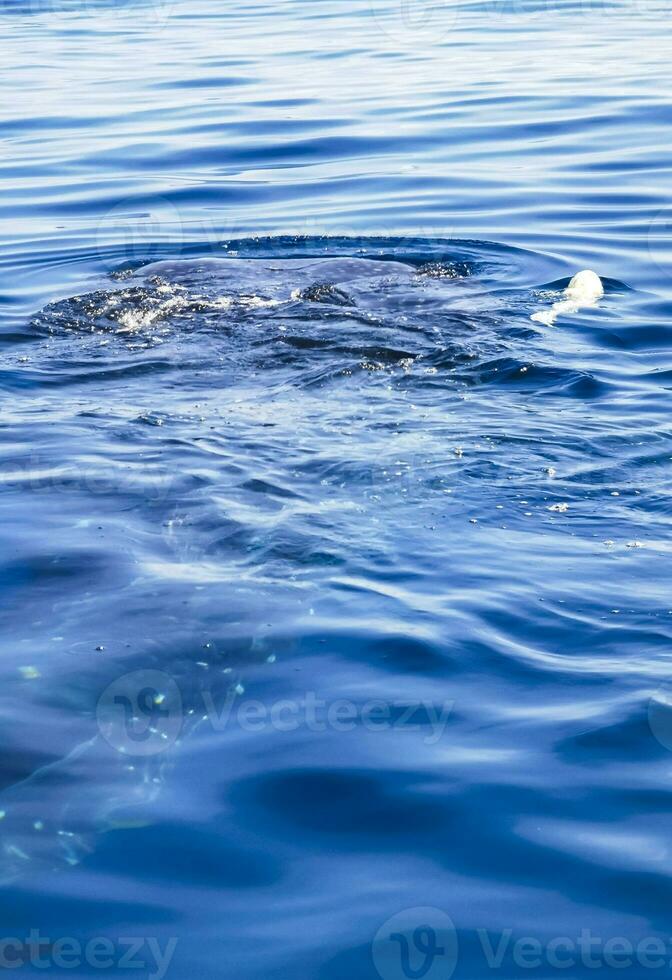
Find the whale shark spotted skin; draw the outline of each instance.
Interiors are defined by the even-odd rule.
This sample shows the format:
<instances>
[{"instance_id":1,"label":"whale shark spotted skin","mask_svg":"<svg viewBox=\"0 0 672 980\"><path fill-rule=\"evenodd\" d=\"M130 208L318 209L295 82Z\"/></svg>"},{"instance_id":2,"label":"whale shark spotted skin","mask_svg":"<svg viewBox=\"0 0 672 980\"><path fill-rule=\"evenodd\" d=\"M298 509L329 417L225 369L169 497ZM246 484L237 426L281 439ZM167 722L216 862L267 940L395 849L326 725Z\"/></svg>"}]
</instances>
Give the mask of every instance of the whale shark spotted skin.
<instances>
[{"instance_id":1,"label":"whale shark spotted skin","mask_svg":"<svg viewBox=\"0 0 672 980\"><path fill-rule=\"evenodd\" d=\"M574 276L564 291L562 300L555 302L550 309L536 312L531 316L532 320L549 326L554 324L558 316L565 314L571 315L577 312L582 308L594 306L604 295L604 288L600 277L591 270L583 270Z\"/></svg>"}]
</instances>

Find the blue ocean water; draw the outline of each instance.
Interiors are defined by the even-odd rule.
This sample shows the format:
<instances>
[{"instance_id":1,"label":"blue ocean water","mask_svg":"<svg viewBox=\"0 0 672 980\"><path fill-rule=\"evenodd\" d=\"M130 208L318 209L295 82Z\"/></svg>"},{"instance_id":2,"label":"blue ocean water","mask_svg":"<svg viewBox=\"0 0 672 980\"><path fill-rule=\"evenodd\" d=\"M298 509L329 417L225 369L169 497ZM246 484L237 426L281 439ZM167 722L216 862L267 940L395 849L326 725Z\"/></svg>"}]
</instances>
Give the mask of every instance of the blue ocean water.
<instances>
[{"instance_id":1,"label":"blue ocean water","mask_svg":"<svg viewBox=\"0 0 672 980\"><path fill-rule=\"evenodd\" d=\"M523 977L662 976L670 971L672 714L671 667L672 253L668 0L278 0L193 0L4 0L0 169L0 579L2 606L0 678L0 965L23 973L294 980ZM577 271L590 268L603 279L604 297L543 320Z\"/></svg>"}]
</instances>

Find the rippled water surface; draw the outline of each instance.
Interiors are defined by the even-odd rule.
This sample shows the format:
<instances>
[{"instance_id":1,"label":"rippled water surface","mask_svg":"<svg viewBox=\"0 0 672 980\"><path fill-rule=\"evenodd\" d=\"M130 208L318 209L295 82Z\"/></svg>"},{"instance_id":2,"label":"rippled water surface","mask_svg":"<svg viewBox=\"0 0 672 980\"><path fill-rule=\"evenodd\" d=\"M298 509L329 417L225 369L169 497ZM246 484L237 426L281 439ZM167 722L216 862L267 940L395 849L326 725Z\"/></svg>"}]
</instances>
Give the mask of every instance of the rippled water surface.
<instances>
[{"instance_id":1,"label":"rippled water surface","mask_svg":"<svg viewBox=\"0 0 672 980\"><path fill-rule=\"evenodd\" d=\"M3 0L0 198L0 583L2 591L0 681L0 939L19 937L1 952L22 974L60 972L56 941L110 943L72 963L75 975L105 975L307 980L588 976L657 976L669 972L672 839L671 553L672 252L668 3L482 0L411 5L393 0L155 3ZM580 268L600 274L605 296L543 320ZM46 938L41 969L28 943L34 929ZM580 956L582 929L597 941Z\"/></svg>"}]
</instances>

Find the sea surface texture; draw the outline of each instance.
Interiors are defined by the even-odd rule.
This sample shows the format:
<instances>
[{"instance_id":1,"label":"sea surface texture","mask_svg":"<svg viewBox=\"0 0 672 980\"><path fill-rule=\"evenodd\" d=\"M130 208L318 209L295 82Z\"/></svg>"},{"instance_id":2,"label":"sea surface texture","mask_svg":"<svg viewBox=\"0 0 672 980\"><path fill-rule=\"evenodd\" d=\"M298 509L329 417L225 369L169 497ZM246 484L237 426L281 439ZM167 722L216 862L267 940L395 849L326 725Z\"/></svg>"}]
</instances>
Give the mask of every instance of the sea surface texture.
<instances>
[{"instance_id":1,"label":"sea surface texture","mask_svg":"<svg viewBox=\"0 0 672 980\"><path fill-rule=\"evenodd\" d=\"M134 976L156 980L460 980L668 976L672 957L672 202L669 4L666 0L277 0L119 0L1 0L0 121L0 960L18 975ZM566 301L569 279L585 268L600 275L605 295L580 304Z\"/></svg>"}]
</instances>

